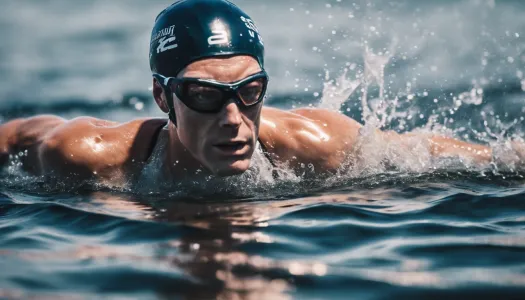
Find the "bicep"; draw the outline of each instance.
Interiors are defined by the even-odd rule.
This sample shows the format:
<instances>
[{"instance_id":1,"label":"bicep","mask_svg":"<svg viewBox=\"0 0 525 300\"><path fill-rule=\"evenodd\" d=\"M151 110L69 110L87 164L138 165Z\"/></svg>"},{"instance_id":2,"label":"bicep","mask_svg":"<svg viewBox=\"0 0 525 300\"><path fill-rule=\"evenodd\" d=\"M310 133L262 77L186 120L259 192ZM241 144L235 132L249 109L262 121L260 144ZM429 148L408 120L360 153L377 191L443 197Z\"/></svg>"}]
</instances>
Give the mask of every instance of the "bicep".
<instances>
[{"instance_id":1,"label":"bicep","mask_svg":"<svg viewBox=\"0 0 525 300\"><path fill-rule=\"evenodd\" d=\"M96 152L82 144L87 143L72 136L63 137L57 136L50 136L40 145L38 157L41 175L67 179L72 180L85 180L111 178L114 177L116 165L108 162L111 154L104 151Z\"/></svg>"},{"instance_id":2,"label":"bicep","mask_svg":"<svg viewBox=\"0 0 525 300\"><path fill-rule=\"evenodd\" d=\"M89 168L82 160L82 155L69 146L67 141L58 136L50 136L39 146L38 153L38 158L41 175L70 176L86 178L91 176Z\"/></svg>"},{"instance_id":3,"label":"bicep","mask_svg":"<svg viewBox=\"0 0 525 300\"><path fill-rule=\"evenodd\" d=\"M103 139L110 134L107 130L94 126L92 119L80 119L70 121L67 125L59 128L46 137L39 147L39 161L42 174L67 178L78 180L93 179L108 179L115 180L121 177L121 167L126 159L126 148L117 143L115 145Z\"/></svg>"}]
</instances>

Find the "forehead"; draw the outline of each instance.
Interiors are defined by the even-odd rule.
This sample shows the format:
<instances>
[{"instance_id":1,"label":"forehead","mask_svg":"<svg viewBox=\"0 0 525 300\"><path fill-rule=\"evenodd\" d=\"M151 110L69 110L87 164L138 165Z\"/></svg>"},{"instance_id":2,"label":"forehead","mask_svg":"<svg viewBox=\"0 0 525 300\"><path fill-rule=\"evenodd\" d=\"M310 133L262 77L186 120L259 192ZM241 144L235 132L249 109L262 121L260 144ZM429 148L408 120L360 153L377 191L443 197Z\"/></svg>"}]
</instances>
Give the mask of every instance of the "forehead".
<instances>
[{"instance_id":1,"label":"forehead","mask_svg":"<svg viewBox=\"0 0 525 300\"><path fill-rule=\"evenodd\" d=\"M236 56L221 58L207 58L196 61L190 64L180 72L178 77L193 77L207 79L212 79L224 82L234 82L242 79L250 75L262 71L257 60L250 56L240 55Z\"/></svg>"}]
</instances>

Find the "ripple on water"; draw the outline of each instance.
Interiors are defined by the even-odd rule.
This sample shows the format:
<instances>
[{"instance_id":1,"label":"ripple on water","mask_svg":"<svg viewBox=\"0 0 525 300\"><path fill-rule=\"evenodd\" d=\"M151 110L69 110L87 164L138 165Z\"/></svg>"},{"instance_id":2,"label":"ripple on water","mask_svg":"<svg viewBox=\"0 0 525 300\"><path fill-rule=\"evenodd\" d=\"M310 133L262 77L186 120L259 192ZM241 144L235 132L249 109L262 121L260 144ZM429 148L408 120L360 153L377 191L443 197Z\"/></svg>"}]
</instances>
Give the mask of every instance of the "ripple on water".
<instances>
[{"instance_id":1,"label":"ripple on water","mask_svg":"<svg viewBox=\"0 0 525 300\"><path fill-rule=\"evenodd\" d=\"M7 293L30 293L53 295L58 292L80 296L100 295L157 297L153 295L232 299L246 293L254 297L315 299L319 298L344 299L348 296L379 299L396 295L416 298L427 293L454 297L480 293L510 295L523 289L525 241L522 237L523 205L520 199L524 193L520 187L491 189L473 182L453 181L448 183L411 183L395 188L390 186L334 192L326 191L294 198L255 200L194 201L188 197L166 199L111 192L97 192L83 195L41 196L10 192L9 200L1 204L0 221L0 265L4 265L0 276Z\"/></svg>"}]
</instances>

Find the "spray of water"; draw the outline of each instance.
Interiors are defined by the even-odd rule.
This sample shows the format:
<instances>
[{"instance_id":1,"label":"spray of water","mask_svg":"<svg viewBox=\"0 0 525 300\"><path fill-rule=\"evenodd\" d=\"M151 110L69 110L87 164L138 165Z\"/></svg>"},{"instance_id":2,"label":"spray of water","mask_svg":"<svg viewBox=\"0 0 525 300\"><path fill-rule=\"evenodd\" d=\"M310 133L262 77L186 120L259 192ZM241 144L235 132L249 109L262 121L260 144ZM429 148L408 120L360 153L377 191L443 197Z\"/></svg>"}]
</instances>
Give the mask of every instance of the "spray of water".
<instances>
[{"instance_id":1,"label":"spray of water","mask_svg":"<svg viewBox=\"0 0 525 300\"><path fill-rule=\"evenodd\" d=\"M391 48L383 53L375 53L366 46L364 53L364 71L355 75L355 79L350 79L347 68L337 79L327 81L324 86L323 97L320 102L320 107L340 111L343 104L351 99L360 99L363 126L360 131L359 147L359 156L350 158L338 174L338 178L353 178L378 174L392 169L402 173L467 170L483 174L488 170L495 174L502 172L523 172L523 149L519 141L523 141L519 131L509 135L509 131L524 120L516 120L505 122L493 112L480 112L483 119L483 130L476 130L469 120L470 126L455 126L457 112L464 107L482 106L484 102L484 91L476 82L470 90L449 97L448 101L443 101L427 115L421 114L421 107L426 103L417 103L416 93L408 93L391 97L387 96L385 84L385 68L394 54ZM468 159L460 158L434 159L429 152L428 138L433 135L441 135L483 143L492 146L494 161L489 165L477 165ZM395 128L400 133L410 130L401 143L384 140L378 130ZM369 90L374 87L379 90L376 98L370 97ZM413 127L414 119L426 119L426 123ZM422 98L428 98L428 92L422 92ZM360 93L359 97L349 97L354 93ZM439 99L433 99L433 104L439 103Z\"/></svg>"}]
</instances>

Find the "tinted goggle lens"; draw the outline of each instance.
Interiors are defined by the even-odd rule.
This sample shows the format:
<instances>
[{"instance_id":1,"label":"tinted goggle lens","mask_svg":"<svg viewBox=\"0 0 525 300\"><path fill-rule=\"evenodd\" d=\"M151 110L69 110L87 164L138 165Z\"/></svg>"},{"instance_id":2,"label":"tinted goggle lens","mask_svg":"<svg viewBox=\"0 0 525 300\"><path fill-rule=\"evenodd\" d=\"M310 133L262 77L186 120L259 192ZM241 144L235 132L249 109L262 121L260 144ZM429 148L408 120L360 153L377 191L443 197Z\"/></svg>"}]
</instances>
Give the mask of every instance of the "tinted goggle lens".
<instances>
[{"instance_id":1,"label":"tinted goggle lens","mask_svg":"<svg viewBox=\"0 0 525 300\"><path fill-rule=\"evenodd\" d=\"M249 106L258 103L260 99L264 96L263 94L267 83L265 78L260 78L240 87L237 92L238 96L245 105Z\"/></svg>"},{"instance_id":2,"label":"tinted goggle lens","mask_svg":"<svg viewBox=\"0 0 525 300\"><path fill-rule=\"evenodd\" d=\"M191 83L186 85L184 91L177 96L188 106L193 109L197 110L206 111L211 110L211 111L220 109L222 105L222 100L224 97L224 92L217 88L196 83Z\"/></svg>"}]
</instances>

